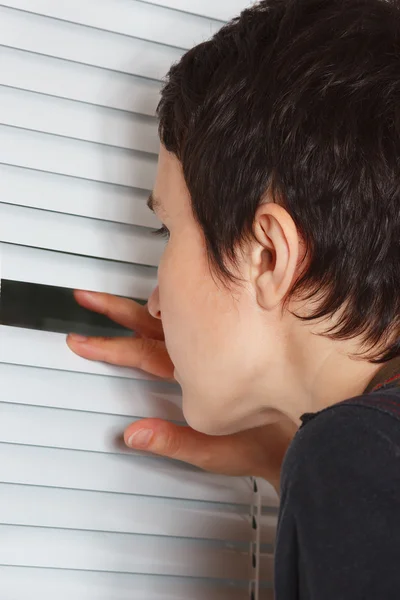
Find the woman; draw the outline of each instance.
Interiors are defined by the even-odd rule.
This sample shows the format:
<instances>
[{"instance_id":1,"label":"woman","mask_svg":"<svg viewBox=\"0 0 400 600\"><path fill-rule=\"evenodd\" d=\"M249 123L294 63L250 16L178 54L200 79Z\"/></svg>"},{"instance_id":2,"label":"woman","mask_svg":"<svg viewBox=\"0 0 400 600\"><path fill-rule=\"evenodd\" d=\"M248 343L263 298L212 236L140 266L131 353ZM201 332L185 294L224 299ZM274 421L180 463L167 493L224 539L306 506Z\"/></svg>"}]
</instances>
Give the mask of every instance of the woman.
<instances>
[{"instance_id":1,"label":"woman","mask_svg":"<svg viewBox=\"0 0 400 600\"><path fill-rule=\"evenodd\" d=\"M125 433L125 443L221 473L266 477L282 495L276 548L275 599L350 600L400 597L400 576L396 561L400 553L400 424L400 361L400 246L400 8L395 0L265 0L243 13L206 42L187 52L170 70L158 109L161 144L156 182L148 203L162 222L168 242L157 273L159 285L145 307L103 294L75 293L79 303L135 330L141 336L134 339L67 339L72 350L87 358L140 368L159 376L177 380L182 387L184 415L190 427L180 427L160 420L144 419L130 426Z\"/></svg>"}]
</instances>

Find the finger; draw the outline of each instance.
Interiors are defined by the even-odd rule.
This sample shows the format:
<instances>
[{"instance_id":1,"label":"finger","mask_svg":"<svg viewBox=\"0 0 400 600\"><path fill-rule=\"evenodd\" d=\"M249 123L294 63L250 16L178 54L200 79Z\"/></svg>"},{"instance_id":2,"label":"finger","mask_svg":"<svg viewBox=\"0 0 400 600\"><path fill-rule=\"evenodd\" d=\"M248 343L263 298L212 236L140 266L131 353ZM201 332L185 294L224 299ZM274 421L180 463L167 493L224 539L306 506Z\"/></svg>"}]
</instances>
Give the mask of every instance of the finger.
<instances>
[{"instance_id":1,"label":"finger","mask_svg":"<svg viewBox=\"0 0 400 600\"><path fill-rule=\"evenodd\" d=\"M115 338L108 338L94 337L86 338L72 334L67 337L67 343L70 349L75 353L87 359L101 361L116 365L137 368L156 376L172 380L174 368L163 341L143 338L133 338L129 337Z\"/></svg>"},{"instance_id":2,"label":"finger","mask_svg":"<svg viewBox=\"0 0 400 600\"><path fill-rule=\"evenodd\" d=\"M164 339L161 321L151 316L146 305L144 306L130 299L117 296L111 294L92 292L80 290L75 290L74 293L75 300L83 307L106 316L115 322L144 336L160 340Z\"/></svg>"},{"instance_id":3,"label":"finger","mask_svg":"<svg viewBox=\"0 0 400 600\"><path fill-rule=\"evenodd\" d=\"M211 436L198 432L187 426L183 426L159 419L142 419L133 423L125 430L124 437L125 443L131 448L139 450L145 450L155 454L185 462L211 472L230 475L258 475L258 473L253 473L255 461L251 451L247 451L241 439L237 439L235 435L223 436ZM247 449L249 446L249 440L247 440Z\"/></svg>"}]
</instances>

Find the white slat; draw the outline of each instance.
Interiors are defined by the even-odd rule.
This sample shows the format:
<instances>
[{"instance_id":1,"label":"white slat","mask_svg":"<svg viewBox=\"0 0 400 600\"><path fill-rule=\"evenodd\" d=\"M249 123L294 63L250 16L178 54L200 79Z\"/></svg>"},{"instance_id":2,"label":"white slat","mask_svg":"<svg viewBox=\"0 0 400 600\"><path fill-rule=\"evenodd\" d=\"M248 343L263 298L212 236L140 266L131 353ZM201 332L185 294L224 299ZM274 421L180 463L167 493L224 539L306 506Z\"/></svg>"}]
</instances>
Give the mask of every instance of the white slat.
<instances>
[{"instance_id":1,"label":"white slat","mask_svg":"<svg viewBox=\"0 0 400 600\"><path fill-rule=\"evenodd\" d=\"M172 63L178 61L184 50L139 39L73 24L63 21L44 17L0 6L0 39L2 45L54 57L61 58L80 63L159 80L164 77Z\"/></svg>"},{"instance_id":2,"label":"white slat","mask_svg":"<svg viewBox=\"0 0 400 600\"><path fill-rule=\"evenodd\" d=\"M133 454L123 443L122 437L124 429L137 418L62 409L40 407L0 402L0 438L3 442L97 452L108 452L121 454ZM5 398L12 397L8 393Z\"/></svg>"},{"instance_id":3,"label":"white slat","mask_svg":"<svg viewBox=\"0 0 400 600\"><path fill-rule=\"evenodd\" d=\"M137 150L157 154L159 147L159 140L157 130L157 122L153 118L110 108L105 108L74 101L57 98L33 92L29 92L0 85L0 124L71 138L133 150Z\"/></svg>"},{"instance_id":4,"label":"white slat","mask_svg":"<svg viewBox=\"0 0 400 600\"><path fill-rule=\"evenodd\" d=\"M137 187L147 190L152 189L155 176L157 159L155 155L148 154L115 147L46 134L0 125L0 163L24 167L87 179L130 187Z\"/></svg>"},{"instance_id":5,"label":"white slat","mask_svg":"<svg viewBox=\"0 0 400 600\"><path fill-rule=\"evenodd\" d=\"M160 382L122 378L117 382L112 378L103 376L29 367L0 363L0 380L3 391L2 399L16 404L49 407L110 415L146 417L156 417L178 421L183 421L180 388L176 385Z\"/></svg>"},{"instance_id":6,"label":"white slat","mask_svg":"<svg viewBox=\"0 0 400 600\"><path fill-rule=\"evenodd\" d=\"M63 214L42 210L0 203L0 241L20 245L35 247L86 256L90 256L150 266L157 266L165 244L162 238L153 236L150 230L138 227L106 221L101 221L84 217Z\"/></svg>"},{"instance_id":7,"label":"white slat","mask_svg":"<svg viewBox=\"0 0 400 600\"><path fill-rule=\"evenodd\" d=\"M190 47L206 39L220 28L221 23L190 14L184 13L179 17L179 28L177 22L176 14L170 10L135 0L70 0L63 2L55 2L51 0L2 0L1 5L17 8L39 14L114 32L149 40L164 44L186 48Z\"/></svg>"},{"instance_id":8,"label":"white slat","mask_svg":"<svg viewBox=\"0 0 400 600\"><path fill-rule=\"evenodd\" d=\"M168 537L61 530L0 525L0 563L4 565L37 566L49 568L62 568L133 573L247 580L250 574L250 554L244 550L230 549L228 544L214 541L192 540ZM269 561L264 560L267 566Z\"/></svg>"},{"instance_id":9,"label":"white slat","mask_svg":"<svg viewBox=\"0 0 400 600\"><path fill-rule=\"evenodd\" d=\"M220 20L226 21L238 15L241 10L254 3L255 0L220 0L216 2L212 0L183 0L144 0L148 3L171 8L181 11L185 11L196 14L201 15Z\"/></svg>"},{"instance_id":10,"label":"white slat","mask_svg":"<svg viewBox=\"0 0 400 600\"><path fill-rule=\"evenodd\" d=\"M229 582L221 580L214 580L210 581L206 579L124 574L62 569L48 569L0 566L1 589L5 598L15 600L26 600L27 589L34 590L40 590L40 600L72 600L87 600L93 598L97 600L235 600L249 600L249 593L246 585L234 586ZM272 590L263 590L259 600L273 600Z\"/></svg>"},{"instance_id":11,"label":"white slat","mask_svg":"<svg viewBox=\"0 0 400 600\"><path fill-rule=\"evenodd\" d=\"M1 83L12 87L101 106L107 107L154 116L159 99L160 83L153 80L77 63L7 47L1 45L0 49L1 77Z\"/></svg>"},{"instance_id":12,"label":"white slat","mask_svg":"<svg viewBox=\"0 0 400 600\"><path fill-rule=\"evenodd\" d=\"M65 342L65 335L51 332L39 331L13 327L0 326L0 337L2 341L0 345L0 362L11 364L39 367L68 371L88 373L118 377L146 379L154 379L148 374L135 369L130 369L87 360L80 357L71 352Z\"/></svg>"},{"instance_id":13,"label":"white slat","mask_svg":"<svg viewBox=\"0 0 400 600\"><path fill-rule=\"evenodd\" d=\"M136 457L120 454L109 454L0 443L0 480L5 483L12 483L65 488L155 496L237 504L250 504L252 497L252 487L249 479L220 476L200 471L184 464L150 456Z\"/></svg>"},{"instance_id":14,"label":"white slat","mask_svg":"<svg viewBox=\"0 0 400 600\"><path fill-rule=\"evenodd\" d=\"M232 507L226 504L201 502L125 494L116 494L0 483L0 523L4 524L126 533L199 538L245 542L250 542L252 538L251 520L248 509L239 505ZM263 543L273 543L273 530L262 527ZM47 510L50 505L52 510Z\"/></svg>"},{"instance_id":15,"label":"white slat","mask_svg":"<svg viewBox=\"0 0 400 600\"><path fill-rule=\"evenodd\" d=\"M156 285L156 272L154 268L65 254L9 244L0 243L0 256L2 260L2 278L33 283L80 289L88 289L94 291L102 291L119 295L141 299L147 299Z\"/></svg>"},{"instance_id":16,"label":"white slat","mask_svg":"<svg viewBox=\"0 0 400 600\"><path fill-rule=\"evenodd\" d=\"M59 213L63 213L128 224L154 228L160 227L159 222L154 213L149 210L146 204L149 193L143 190L95 182L56 174L0 164L0 200L6 203L43 209Z\"/></svg>"}]
</instances>

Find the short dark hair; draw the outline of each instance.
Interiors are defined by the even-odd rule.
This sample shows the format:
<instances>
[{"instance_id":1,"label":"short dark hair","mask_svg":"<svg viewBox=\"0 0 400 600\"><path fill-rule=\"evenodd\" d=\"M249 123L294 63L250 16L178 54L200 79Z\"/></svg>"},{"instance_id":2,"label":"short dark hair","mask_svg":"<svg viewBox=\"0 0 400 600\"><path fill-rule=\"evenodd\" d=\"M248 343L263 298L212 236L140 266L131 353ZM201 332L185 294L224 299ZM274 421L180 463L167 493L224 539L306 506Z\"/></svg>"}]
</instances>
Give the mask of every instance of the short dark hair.
<instances>
[{"instance_id":1,"label":"short dark hair","mask_svg":"<svg viewBox=\"0 0 400 600\"><path fill-rule=\"evenodd\" d=\"M188 51L168 72L158 109L160 138L165 147L181 161L195 216L204 233L210 261L223 279L232 277L227 263L236 259L238 246L251 235L256 209L269 192L288 210L307 246L307 265L291 291L312 302L314 310L304 319L316 319L338 314L338 324L325 333L336 339L348 339L360 336L369 360L382 363L400 354L400 10L399 0L265 0L244 11L208 40Z\"/></svg>"}]
</instances>

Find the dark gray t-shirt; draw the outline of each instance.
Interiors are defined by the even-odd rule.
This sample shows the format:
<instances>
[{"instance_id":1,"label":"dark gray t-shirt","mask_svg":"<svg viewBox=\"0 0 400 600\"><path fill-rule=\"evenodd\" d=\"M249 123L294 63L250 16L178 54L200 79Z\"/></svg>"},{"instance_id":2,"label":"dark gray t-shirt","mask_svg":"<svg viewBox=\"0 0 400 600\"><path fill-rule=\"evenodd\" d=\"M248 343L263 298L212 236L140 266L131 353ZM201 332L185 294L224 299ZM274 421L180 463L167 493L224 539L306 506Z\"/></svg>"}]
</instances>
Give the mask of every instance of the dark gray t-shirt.
<instances>
[{"instance_id":1,"label":"dark gray t-shirt","mask_svg":"<svg viewBox=\"0 0 400 600\"><path fill-rule=\"evenodd\" d=\"M389 382L374 391L335 405L318 413L303 415L303 422L288 451L282 468L281 487L281 502L275 558L275 600L400 600L400 398L399 377L392 376Z\"/></svg>"}]
</instances>

